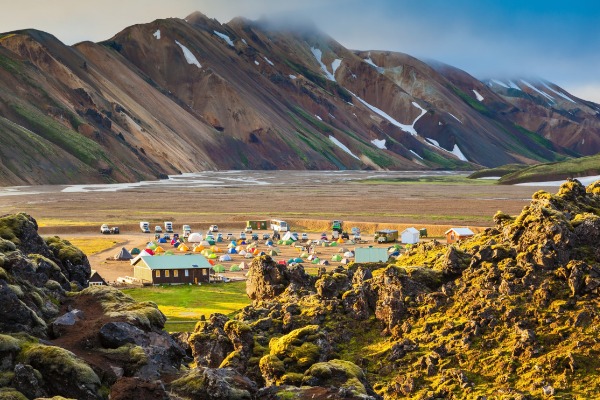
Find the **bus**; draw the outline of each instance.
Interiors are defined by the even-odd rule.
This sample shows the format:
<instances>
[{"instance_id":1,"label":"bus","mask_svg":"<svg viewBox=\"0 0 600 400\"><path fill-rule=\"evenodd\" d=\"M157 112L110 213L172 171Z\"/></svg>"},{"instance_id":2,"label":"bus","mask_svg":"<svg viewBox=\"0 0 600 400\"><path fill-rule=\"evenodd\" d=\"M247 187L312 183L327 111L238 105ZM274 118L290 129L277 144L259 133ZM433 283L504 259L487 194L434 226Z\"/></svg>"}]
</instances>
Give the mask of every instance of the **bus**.
<instances>
[{"instance_id":1,"label":"bus","mask_svg":"<svg viewBox=\"0 0 600 400\"><path fill-rule=\"evenodd\" d=\"M288 223L282 220L277 220L275 219L270 221L270 229L276 232L287 232L289 229Z\"/></svg>"}]
</instances>

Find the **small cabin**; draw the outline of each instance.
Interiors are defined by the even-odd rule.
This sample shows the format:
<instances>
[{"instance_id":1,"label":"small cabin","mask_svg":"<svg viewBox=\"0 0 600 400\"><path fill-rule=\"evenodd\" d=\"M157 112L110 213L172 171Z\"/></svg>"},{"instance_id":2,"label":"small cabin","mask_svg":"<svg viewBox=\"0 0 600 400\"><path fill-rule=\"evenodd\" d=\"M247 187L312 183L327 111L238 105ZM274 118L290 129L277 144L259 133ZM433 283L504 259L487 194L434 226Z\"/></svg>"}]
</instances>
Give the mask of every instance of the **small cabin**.
<instances>
[{"instance_id":1,"label":"small cabin","mask_svg":"<svg viewBox=\"0 0 600 400\"><path fill-rule=\"evenodd\" d=\"M185 255L175 255L145 256L137 257L133 260L134 270L134 277L141 280L143 284L160 285L168 285L189 284L210 283L210 278L211 264L204 256L197 254L187 254Z\"/></svg>"},{"instance_id":2,"label":"small cabin","mask_svg":"<svg viewBox=\"0 0 600 400\"><path fill-rule=\"evenodd\" d=\"M104 280L96 270L91 270L91 274L89 279L88 282L88 286L99 286L103 285L107 286L107 282Z\"/></svg>"},{"instance_id":3,"label":"small cabin","mask_svg":"<svg viewBox=\"0 0 600 400\"><path fill-rule=\"evenodd\" d=\"M409 244L414 244L419 243L420 237L420 231L413 227L412 227L405 229L401 234L401 239L402 243Z\"/></svg>"},{"instance_id":4,"label":"small cabin","mask_svg":"<svg viewBox=\"0 0 600 400\"><path fill-rule=\"evenodd\" d=\"M446 239L448 244L457 242L474 236L474 233L468 228L451 228L445 232Z\"/></svg>"}]
</instances>

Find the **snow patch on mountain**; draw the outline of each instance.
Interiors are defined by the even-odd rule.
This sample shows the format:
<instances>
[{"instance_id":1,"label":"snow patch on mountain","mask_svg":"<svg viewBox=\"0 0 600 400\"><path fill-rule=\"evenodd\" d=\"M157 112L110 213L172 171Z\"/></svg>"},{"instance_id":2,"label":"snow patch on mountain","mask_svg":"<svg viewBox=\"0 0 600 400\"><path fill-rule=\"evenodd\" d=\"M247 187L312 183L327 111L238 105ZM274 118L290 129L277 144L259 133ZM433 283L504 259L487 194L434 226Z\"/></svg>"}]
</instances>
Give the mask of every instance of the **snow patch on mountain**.
<instances>
[{"instance_id":1,"label":"snow patch on mountain","mask_svg":"<svg viewBox=\"0 0 600 400\"><path fill-rule=\"evenodd\" d=\"M427 111L415 102L411 102L414 106L422 110L421 114L415 119L411 125L402 124L386 113L382 110L370 104L364 100L357 96L353 94L357 99L371 110L402 130L414 136L418 135L414 127L415 124Z\"/></svg>"},{"instance_id":2,"label":"snow patch on mountain","mask_svg":"<svg viewBox=\"0 0 600 400\"><path fill-rule=\"evenodd\" d=\"M508 89L510 87L504 83L500 81L495 79L491 79L490 82L492 82L498 85Z\"/></svg>"},{"instance_id":3,"label":"snow patch on mountain","mask_svg":"<svg viewBox=\"0 0 600 400\"><path fill-rule=\"evenodd\" d=\"M256 60L254 62L256 66L257 64L257 66L261 64Z\"/></svg>"},{"instance_id":4,"label":"snow patch on mountain","mask_svg":"<svg viewBox=\"0 0 600 400\"><path fill-rule=\"evenodd\" d=\"M383 149L387 149L386 144L386 140L384 139L374 139L370 142L380 149L385 150Z\"/></svg>"},{"instance_id":5,"label":"snow patch on mountain","mask_svg":"<svg viewBox=\"0 0 600 400\"><path fill-rule=\"evenodd\" d=\"M229 46L234 47L234 43L233 42L229 36L223 33L222 33L215 30L213 32L219 37L225 41Z\"/></svg>"},{"instance_id":6,"label":"snow patch on mountain","mask_svg":"<svg viewBox=\"0 0 600 400\"><path fill-rule=\"evenodd\" d=\"M481 102L482 101L484 100L484 97L478 92L474 89L472 90L475 95L477 100Z\"/></svg>"},{"instance_id":7,"label":"snow patch on mountain","mask_svg":"<svg viewBox=\"0 0 600 400\"><path fill-rule=\"evenodd\" d=\"M272 66L274 66L274 63L267 58L268 57L263 57L263 58L266 62Z\"/></svg>"},{"instance_id":8,"label":"snow patch on mountain","mask_svg":"<svg viewBox=\"0 0 600 400\"><path fill-rule=\"evenodd\" d=\"M458 121L458 122L462 124L462 121L456 117L456 116L451 113L448 112L448 114Z\"/></svg>"},{"instance_id":9,"label":"snow patch on mountain","mask_svg":"<svg viewBox=\"0 0 600 400\"><path fill-rule=\"evenodd\" d=\"M374 67L379 73L383 73L384 72L384 68L378 66L374 63L369 54L369 57L366 59L364 59L365 62L370 65Z\"/></svg>"},{"instance_id":10,"label":"snow patch on mountain","mask_svg":"<svg viewBox=\"0 0 600 400\"><path fill-rule=\"evenodd\" d=\"M542 83L545 87L554 93L568 101L573 103L577 103L574 100L562 93L554 89L545 83Z\"/></svg>"},{"instance_id":11,"label":"snow patch on mountain","mask_svg":"<svg viewBox=\"0 0 600 400\"><path fill-rule=\"evenodd\" d=\"M297 76L291 74L290 73L289 78L293 80L297 79Z\"/></svg>"},{"instance_id":12,"label":"snow patch on mountain","mask_svg":"<svg viewBox=\"0 0 600 400\"><path fill-rule=\"evenodd\" d=\"M153 35L157 40L161 39L161 34L160 29L157 29L153 34Z\"/></svg>"},{"instance_id":13,"label":"snow patch on mountain","mask_svg":"<svg viewBox=\"0 0 600 400\"><path fill-rule=\"evenodd\" d=\"M314 47L310 47L311 51L319 64L327 79L331 80L332 81L336 81L336 80L333 74L328 71L325 65L322 61L322 51L319 49Z\"/></svg>"},{"instance_id":14,"label":"snow patch on mountain","mask_svg":"<svg viewBox=\"0 0 600 400\"><path fill-rule=\"evenodd\" d=\"M358 160L360 160L360 158L354 154L353 155L352 151L337 139L334 136L330 135L329 138L332 142L342 150L354 158Z\"/></svg>"},{"instance_id":15,"label":"snow patch on mountain","mask_svg":"<svg viewBox=\"0 0 600 400\"><path fill-rule=\"evenodd\" d=\"M450 151L440 146L439 144L440 143L435 140L430 138L426 138L425 143L429 145L439 149L445 152L450 153L454 155L458 158L463 161L467 161L468 163L468 160L464 155L460 149L457 144L455 144L452 150L453 151Z\"/></svg>"},{"instance_id":16,"label":"snow patch on mountain","mask_svg":"<svg viewBox=\"0 0 600 400\"><path fill-rule=\"evenodd\" d=\"M322 121L322 119L319 115L315 114L315 116L318 120Z\"/></svg>"},{"instance_id":17,"label":"snow patch on mountain","mask_svg":"<svg viewBox=\"0 0 600 400\"><path fill-rule=\"evenodd\" d=\"M199 68L203 68L199 62L192 52L185 46L180 43L179 41L175 40L175 42L182 50L185 58L189 65L195 65Z\"/></svg>"},{"instance_id":18,"label":"snow patch on mountain","mask_svg":"<svg viewBox=\"0 0 600 400\"><path fill-rule=\"evenodd\" d=\"M549 100L553 102L555 101L554 97L553 97L546 93L540 90L533 85L527 82L528 81L521 80L522 83L531 89L545 97Z\"/></svg>"},{"instance_id":19,"label":"snow patch on mountain","mask_svg":"<svg viewBox=\"0 0 600 400\"><path fill-rule=\"evenodd\" d=\"M332 63L331 67L333 72L333 74L334 76L337 69L338 69L341 64L342 60L343 59L335 59Z\"/></svg>"},{"instance_id":20,"label":"snow patch on mountain","mask_svg":"<svg viewBox=\"0 0 600 400\"><path fill-rule=\"evenodd\" d=\"M423 160L423 158L418 154L414 151L413 150L409 150L410 152L420 159Z\"/></svg>"}]
</instances>

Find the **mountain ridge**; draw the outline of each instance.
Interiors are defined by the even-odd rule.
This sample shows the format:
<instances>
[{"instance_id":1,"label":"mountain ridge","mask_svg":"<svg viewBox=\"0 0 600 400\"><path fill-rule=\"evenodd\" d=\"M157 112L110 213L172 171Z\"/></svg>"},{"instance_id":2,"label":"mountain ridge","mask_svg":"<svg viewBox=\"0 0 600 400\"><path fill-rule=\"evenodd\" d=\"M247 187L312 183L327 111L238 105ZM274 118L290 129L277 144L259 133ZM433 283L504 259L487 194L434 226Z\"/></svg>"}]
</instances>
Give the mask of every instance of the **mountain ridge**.
<instances>
[{"instance_id":1,"label":"mountain ridge","mask_svg":"<svg viewBox=\"0 0 600 400\"><path fill-rule=\"evenodd\" d=\"M502 85L491 85L451 66L434 66L399 52L349 50L323 32L295 27L289 31L265 27L267 23L238 17L224 24L197 11L185 19L171 18L133 25L100 43L84 41L68 47L50 34L32 29L0 34L0 98L0 116L24 128L18 130L21 143L14 143L15 133L0 129L3 141L10 144L2 156L25 154L31 166L16 162L0 164L0 184L22 184L108 182L163 178L168 174L221 169L474 169L517 162L529 164L566 159L587 151L600 150L598 113L600 106L576 98L554 84L535 90L524 84L508 92ZM539 100L547 90L558 100L553 103ZM36 168L35 163L46 159L45 168ZM95 154L82 155L81 146Z\"/></svg>"}]
</instances>

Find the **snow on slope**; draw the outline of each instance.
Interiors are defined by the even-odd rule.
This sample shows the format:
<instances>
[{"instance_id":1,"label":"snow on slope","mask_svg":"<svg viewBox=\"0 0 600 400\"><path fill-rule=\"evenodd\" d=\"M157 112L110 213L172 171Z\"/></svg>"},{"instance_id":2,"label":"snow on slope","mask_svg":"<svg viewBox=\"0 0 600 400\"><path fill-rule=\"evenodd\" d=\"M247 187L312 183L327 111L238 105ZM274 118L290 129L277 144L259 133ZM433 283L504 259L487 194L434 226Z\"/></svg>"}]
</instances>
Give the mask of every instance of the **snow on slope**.
<instances>
[{"instance_id":1,"label":"snow on slope","mask_svg":"<svg viewBox=\"0 0 600 400\"><path fill-rule=\"evenodd\" d=\"M448 114L458 121L458 122L462 124L462 121L456 117L456 116L451 113L448 112Z\"/></svg>"},{"instance_id":2,"label":"snow on slope","mask_svg":"<svg viewBox=\"0 0 600 400\"><path fill-rule=\"evenodd\" d=\"M576 101L575 101L564 94L554 89L545 83L542 83L546 88L563 98L569 101L569 102L576 103Z\"/></svg>"},{"instance_id":3,"label":"snow on slope","mask_svg":"<svg viewBox=\"0 0 600 400\"><path fill-rule=\"evenodd\" d=\"M377 66L372 60L369 53L369 57L366 59L363 60L368 64L369 64L375 68L379 73L383 73L384 72L384 68Z\"/></svg>"},{"instance_id":4,"label":"snow on slope","mask_svg":"<svg viewBox=\"0 0 600 400\"><path fill-rule=\"evenodd\" d=\"M233 42L228 35L222 33L215 30L213 32L218 36L224 40L229 46L234 47L234 43Z\"/></svg>"},{"instance_id":5,"label":"snow on slope","mask_svg":"<svg viewBox=\"0 0 600 400\"><path fill-rule=\"evenodd\" d=\"M328 71L325 65L322 61L322 52L321 50L317 48L311 47L311 51L319 64L322 70L325 74L326 78L332 81L336 81L336 80L333 74Z\"/></svg>"},{"instance_id":6,"label":"snow on slope","mask_svg":"<svg viewBox=\"0 0 600 400\"><path fill-rule=\"evenodd\" d=\"M498 85L499 85L508 89L510 87L504 83L500 81L495 79L491 79L491 83L492 82Z\"/></svg>"},{"instance_id":7,"label":"snow on slope","mask_svg":"<svg viewBox=\"0 0 600 400\"><path fill-rule=\"evenodd\" d=\"M387 149L386 144L386 140L384 139L374 139L370 142L380 149Z\"/></svg>"},{"instance_id":8,"label":"snow on slope","mask_svg":"<svg viewBox=\"0 0 600 400\"><path fill-rule=\"evenodd\" d=\"M415 102L411 102L414 106L422 110L421 114L415 119L411 125L402 124L386 113L378 108L370 104L364 100L357 96L353 94L357 99L371 110L377 114L384 118L394 125L398 127L404 131L414 136L418 135L414 127L416 123L421 117L428 112Z\"/></svg>"},{"instance_id":9,"label":"snow on slope","mask_svg":"<svg viewBox=\"0 0 600 400\"><path fill-rule=\"evenodd\" d=\"M456 157L463 161L467 161L468 163L468 160L464 155L460 149L457 144L455 144L452 151L449 151L439 145L439 144L440 143L435 140L430 138L426 138L425 143L448 153L454 154Z\"/></svg>"},{"instance_id":10,"label":"snow on slope","mask_svg":"<svg viewBox=\"0 0 600 400\"><path fill-rule=\"evenodd\" d=\"M410 152L420 159L423 160L423 158L418 154L414 151L413 150L409 150Z\"/></svg>"},{"instance_id":11,"label":"snow on slope","mask_svg":"<svg viewBox=\"0 0 600 400\"><path fill-rule=\"evenodd\" d=\"M334 76L337 69L338 69L341 64L342 60L343 59L335 59L332 63L331 67L332 67L333 74Z\"/></svg>"},{"instance_id":12,"label":"snow on slope","mask_svg":"<svg viewBox=\"0 0 600 400\"><path fill-rule=\"evenodd\" d=\"M478 92L474 89L471 91L473 91L475 95L477 100L481 102L482 101L484 100L484 97Z\"/></svg>"},{"instance_id":13,"label":"snow on slope","mask_svg":"<svg viewBox=\"0 0 600 400\"><path fill-rule=\"evenodd\" d=\"M175 40L175 42L182 50L188 64L192 65L192 64L197 66L198 68L202 68L201 65L197 59L194 55L186 46L182 45L179 41Z\"/></svg>"},{"instance_id":14,"label":"snow on slope","mask_svg":"<svg viewBox=\"0 0 600 400\"><path fill-rule=\"evenodd\" d=\"M350 149L343 144L337 139L331 135L330 134L329 138L332 142L342 150L354 158L358 160L361 160L356 155L352 153Z\"/></svg>"},{"instance_id":15,"label":"snow on slope","mask_svg":"<svg viewBox=\"0 0 600 400\"><path fill-rule=\"evenodd\" d=\"M157 40L161 39L161 33L159 28L158 30L156 30L153 34L153 35Z\"/></svg>"},{"instance_id":16,"label":"snow on slope","mask_svg":"<svg viewBox=\"0 0 600 400\"><path fill-rule=\"evenodd\" d=\"M547 98L549 100L553 102L556 100L553 97L546 93L540 90L531 84L526 81L522 80L521 81L522 83L536 92Z\"/></svg>"},{"instance_id":17,"label":"snow on slope","mask_svg":"<svg viewBox=\"0 0 600 400\"><path fill-rule=\"evenodd\" d=\"M266 62L272 66L274 66L274 63L268 59L269 58L263 56L263 58Z\"/></svg>"}]
</instances>

